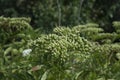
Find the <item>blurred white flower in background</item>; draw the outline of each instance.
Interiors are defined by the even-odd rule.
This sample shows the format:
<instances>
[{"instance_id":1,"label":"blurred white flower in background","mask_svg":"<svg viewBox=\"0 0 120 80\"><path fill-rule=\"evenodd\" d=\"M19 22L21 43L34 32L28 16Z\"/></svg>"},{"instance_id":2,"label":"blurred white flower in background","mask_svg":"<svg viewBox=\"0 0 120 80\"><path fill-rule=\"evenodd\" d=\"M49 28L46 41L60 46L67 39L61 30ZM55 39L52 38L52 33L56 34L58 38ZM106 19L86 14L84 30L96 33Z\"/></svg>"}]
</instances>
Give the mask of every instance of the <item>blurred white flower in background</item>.
<instances>
[{"instance_id":1,"label":"blurred white flower in background","mask_svg":"<svg viewBox=\"0 0 120 80\"><path fill-rule=\"evenodd\" d=\"M25 49L24 51L23 49L22 55L25 56L29 55L32 51L32 49Z\"/></svg>"}]
</instances>

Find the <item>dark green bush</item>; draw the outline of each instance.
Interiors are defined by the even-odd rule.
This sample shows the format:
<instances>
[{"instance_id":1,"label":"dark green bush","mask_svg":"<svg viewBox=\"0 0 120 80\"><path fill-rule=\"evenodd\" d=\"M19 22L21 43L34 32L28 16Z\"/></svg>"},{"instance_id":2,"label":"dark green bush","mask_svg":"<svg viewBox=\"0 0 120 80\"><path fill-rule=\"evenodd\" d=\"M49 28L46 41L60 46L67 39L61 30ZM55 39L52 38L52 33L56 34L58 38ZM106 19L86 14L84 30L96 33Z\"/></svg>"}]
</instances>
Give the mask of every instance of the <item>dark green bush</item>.
<instances>
[{"instance_id":1,"label":"dark green bush","mask_svg":"<svg viewBox=\"0 0 120 80\"><path fill-rule=\"evenodd\" d=\"M120 10L119 8L120 6L120 1L115 1L109 0L109 2L102 0L66 0L51 0L43 1L35 0L37 1L32 0L26 1L28 0L0 0L0 16L11 17L31 17L32 19L31 23L33 27L40 27L45 29L48 30L56 26L57 25L59 25L59 19L60 21L60 25L65 26L72 25L70 26L81 24L79 23L85 24L83 23L94 22L99 23L102 27L108 31L114 31L112 27L111 22L116 20L120 20L119 14ZM60 10L59 8L60 5ZM107 25L109 26L106 26Z\"/></svg>"}]
</instances>

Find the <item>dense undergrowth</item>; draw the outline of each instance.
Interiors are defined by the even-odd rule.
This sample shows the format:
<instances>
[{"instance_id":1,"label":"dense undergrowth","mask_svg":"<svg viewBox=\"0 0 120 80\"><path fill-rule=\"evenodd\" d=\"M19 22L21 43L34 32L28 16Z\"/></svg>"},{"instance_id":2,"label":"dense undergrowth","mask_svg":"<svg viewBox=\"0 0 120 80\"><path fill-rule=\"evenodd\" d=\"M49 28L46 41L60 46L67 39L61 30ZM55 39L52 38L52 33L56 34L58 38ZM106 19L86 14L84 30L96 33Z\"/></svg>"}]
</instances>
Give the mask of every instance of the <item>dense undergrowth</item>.
<instances>
[{"instance_id":1,"label":"dense undergrowth","mask_svg":"<svg viewBox=\"0 0 120 80\"><path fill-rule=\"evenodd\" d=\"M30 19L28 18L8 18L0 17L0 80L119 80L120 76L120 50L119 41L120 33L119 35L120 26L120 22L113 22L116 31L112 33L105 33L103 29L98 26L100 25L93 23L89 23L84 25L80 25L69 28L70 27L58 27L54 28L52 32L48 34L42 33L42 31L38 29L39 30L35 30L29 25Z\"/></svg>"}]
</instances>

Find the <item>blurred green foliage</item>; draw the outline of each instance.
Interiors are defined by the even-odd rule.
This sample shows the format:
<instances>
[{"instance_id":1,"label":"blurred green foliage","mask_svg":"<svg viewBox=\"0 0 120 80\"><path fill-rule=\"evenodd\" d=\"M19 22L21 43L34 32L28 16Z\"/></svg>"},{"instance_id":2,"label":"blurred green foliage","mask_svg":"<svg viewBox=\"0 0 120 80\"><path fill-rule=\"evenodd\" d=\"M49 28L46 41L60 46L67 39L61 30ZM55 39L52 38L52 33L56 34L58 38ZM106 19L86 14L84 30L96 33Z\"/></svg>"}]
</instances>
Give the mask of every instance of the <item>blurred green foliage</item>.
<instances>
[{"instance_id":1,"label":"blurred green foliage","mask_svg":"<svg viewBox=\"0 0 120 80\"><path fill-rule=\"evenodd\" d=\"M99 23L105 30L110 32L114 31L114 29L111 24L113 21L120 20L120 8L119 10L120 4L119 6L120 2L119 0L112 1L114 0L104 1L106 0L43 0L45 1L39 0L4 0L0 0L0 16L11 17L29 17L32 19L31 24L32 26L36 28L39 27L44 29L47 31L48 31L55 27L55 26L59 26L59 19L60 21L60 25L63 26L71 26L88 23L88 22L92 22Z\"/></svg>"}]
</instances>

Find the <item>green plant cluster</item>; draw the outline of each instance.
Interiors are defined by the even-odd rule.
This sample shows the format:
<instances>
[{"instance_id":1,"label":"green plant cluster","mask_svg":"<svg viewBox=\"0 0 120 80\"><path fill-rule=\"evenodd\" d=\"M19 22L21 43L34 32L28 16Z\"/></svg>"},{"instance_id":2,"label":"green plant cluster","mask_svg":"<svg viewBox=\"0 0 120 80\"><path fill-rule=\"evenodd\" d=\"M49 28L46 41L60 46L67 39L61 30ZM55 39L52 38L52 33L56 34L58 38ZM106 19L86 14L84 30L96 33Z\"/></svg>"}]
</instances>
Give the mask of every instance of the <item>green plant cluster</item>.
<instances>
[{"instance_id":1,"label":"green plant cluster","mask_svg":"<svg viewBox=\"0 0 120 80\"><path fill-rule=\"evenodd\" d=\"M33 40L28 43L28 45L32 50L33 48L33 53L31 53L32 57L31 55L32 61L30 62L34 62L35 65L44 65L46 67L46 71L49 70L51 71L49 73L47 79L51 80L56 79L69 79L73 78L69 75L71 74L75 74L71 72L73 68L71 67L74 65L78 63L78 62L81 63L87 62L86 61L90 56L93 51L91 45L92 47L92 43L91 43L85 39L72 32L73 31L69 28L61 27L62 28L58 27L54 29L52 34L44 35L40 35L42 36L37 39ZM70 73L66 72L66 70L70 71ZM57 76L56 74L57 72ZM35 57L37 58L34 58ZM64 73L66 74L63 74Z\"/></svg>"},{"instance_id":2,"label":"green plant cluster","mask_svg":"<svg viewBox=\"0 0 120 80\"><path fill-rule=\"evenodd\" d=\"M0 17L0 63L1 61L0 66L0 79L6 80L10 80L13 78L10 78L10 76L13 77L11 74L12 69L13 71L12 66L12 64L14 64L21 61L22 57L21 59L23 48L24 50L26 43L27 45L27 40L28 40L35 37L36 36L32 37L32 35L34 32L32 28L29 23L30 22L30 18L10 18ZM31 36L30 34L31 32Z\"/></svg>"},{"instance_id":3,"label":"green plant cluster","mask_svg":"<svg viewBox=\"0 0 120 80\"><path fill-rule=\"evenodd\" d=\"M41 64L47 67L46 69L50 71L47 76L46 78L49 80L57 79L61 79L80 80L78 79L87 80L94 80L100 78L107 79L112 78L108 72L111 73L116 70L111 71L110 69L115 66L113 63L113 62L117 62L115 52L114 52L117 47L118 51L119 51L120 47L113 45L115 47L111 48L110 45L101 45L103 46L93 43L95 42L91 42L84 38L85 35L83 36L81 34L82 33L85 31L85 25L87 28L91 26L93 28L97 26L98 28L98 25L94 24L90 23L92 24L80 25L82 26L76 26L72 28L64 27L56 27L53 31L53 33L48 35L43 35L39 38L30 42L28 45L30 48L34 48L33 54L37 54L31 57L39 56L38 59L36 57L34 61L33 57L31 62L40 61L39 62L39 63L37 62L36 65L41 65ZM103 31L102 29L96 28L92 33L96 32L95 33ZM105 73L100 71L104 71L105 69ZM86 36L88 36L85 32ZM111 75L115 75L117 74L113 74ZM80 29L83 28L84 30ZM102 61L103 59L104 61L104 62ZM90 30L89 32L91 33ZM55 75L54 73L55 70ZM81 32L82 30L83 32ZM108 71L107 69L108 67ZM99 71L99 75L98 73ZM56 74L57 72L57 76ZM64 76L63 74L64 72ZM97 30L99 31L96 31Z\"/></svg>"},{"instance_id":4,"label":"green plant cluster","mask_svg":"<svg viewBox=\"0 0 120 80\"><path fill-rule=\"evenodd\" d=\"M119 42L119 34L120 36L119 31L119 23L120 25L119 21L114 21L113 24L114 29L115 27L115 31L111 33L105 32L98 24L94 23L90 23L83 25L74 26L73 28L75 33L79 34L80 36L86 38L86 39L94 42L98 42L100 44L110 44Z\"/></svg>"},{"instance_id":5,"label":"green plant cluster","mask_svg":"<svg viewBox=\"0 0 120 80\"><path fill-rule=\"evenodd\" d=\"M108 80L110 79L115 80L119 80L120 76L120 57L119 34L118 32L119 28L119 22L112 22L115 27L116 31L112 33L105 33L103 29L98 26L100 25L93 23L89 23L84 25L80 25L72 27L58 27L54 28L52 32L48 34L43 33L42 34L40 30L35 30L29 25L30 19L28 18L10 18L0 17L0 38L1 36L0 43L0 79L3 80L56 80Z\"/></svg>"},{"instance_id":6,"label":"green plant cluster","mask_svg":"<svg viewBox=\"0 0 120 80\"><path fill-rule=\"evenodd\" d=\"M118 54L119 54L120 50L120 46L119 43L120 45L119 37L120 39L119 35L120 35L118 31L119 31L120 24L119 26L120 22L119 21L115 21L114 20L113 25L115 29L115 31L111 33L107 33L97 24L93 23L89 23L85 25L80 25L73 27L75 33L78 32L76 33L83 37L92 42L94 42L100 45L98 48L104 52L100 52L102 53L105 53L109 55L111 55L113 61L114 61L118 58L114 57Z\"/></svg>"}]
</instances>

